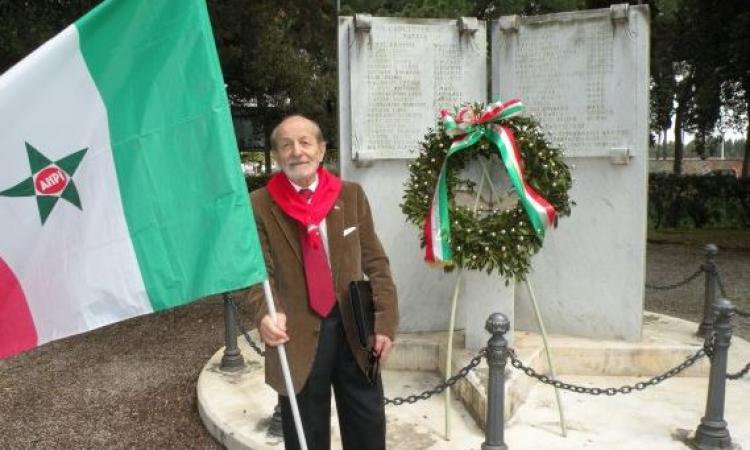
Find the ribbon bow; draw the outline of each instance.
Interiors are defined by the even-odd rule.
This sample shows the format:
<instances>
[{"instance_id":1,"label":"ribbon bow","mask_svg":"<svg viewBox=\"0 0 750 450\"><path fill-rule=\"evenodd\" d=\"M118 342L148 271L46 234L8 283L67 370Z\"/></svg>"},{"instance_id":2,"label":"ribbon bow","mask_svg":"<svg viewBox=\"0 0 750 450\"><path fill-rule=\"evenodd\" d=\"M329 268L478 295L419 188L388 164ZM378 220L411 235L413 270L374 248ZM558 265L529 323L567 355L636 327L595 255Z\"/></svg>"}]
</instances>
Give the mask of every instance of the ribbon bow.
<instances>
[{"instance_id":1,"label":"ribbon bow","mask_svg":"<svg viewBox=\"0 0 750 450\"><path fill-rule=\"evenodd\" d=\"M486 137L497 149L512 184L529 219L536 234L543 240L547 229L555 221L556 213L553 206L525 182L523 160L515 142L512 131L499 123L520 113L524 109L520 100L514 99L505 103L497 102L487 105L477 117L472 107L467 105L459 109L455 117L446 110L440 112L442 126L446 134L454 139L447 153L440 171L431 206L425 221L424 229L426 242L425 259L428 263L443 265L452 265L451 234L446 171L448 158L452 155L477 143L482 137Z\"/></svg>"}]
</instances>

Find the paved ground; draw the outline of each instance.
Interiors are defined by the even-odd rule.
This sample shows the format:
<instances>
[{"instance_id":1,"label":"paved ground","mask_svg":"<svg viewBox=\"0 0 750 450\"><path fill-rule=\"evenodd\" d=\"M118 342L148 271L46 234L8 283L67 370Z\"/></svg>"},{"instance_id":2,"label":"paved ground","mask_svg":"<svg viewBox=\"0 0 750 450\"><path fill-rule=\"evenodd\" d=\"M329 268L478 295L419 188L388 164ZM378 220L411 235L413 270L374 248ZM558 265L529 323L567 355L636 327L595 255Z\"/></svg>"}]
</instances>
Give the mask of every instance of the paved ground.
<instances>
[{"instance_id":1,"label":"paved ground","mask_svg":"<svg viewBox=\"0 0 750 450\"><path fill-rule=\"evenodd\" d=\"M209 298L180 309L131 320L85 334L46 345L36 350L0 363L0 449L52 448L175 448L216 449L220 448L204 429L197 412L195 386L198 374L205 363L223 342L223 329L221 299ZM668 244L650 244L648 248L648 281L657 285L677 281L697 268L703 257L702 247ZM729 296L744 310L750 310L750 252L745 247L721 252L718 261ZM699 319L702 306L702 284L696 280L691 286L667 292L647 291L646 305L649 309L693 320ZM750 326L745 322L736 333L750 340Z\"/></svg>"}]
</instances>

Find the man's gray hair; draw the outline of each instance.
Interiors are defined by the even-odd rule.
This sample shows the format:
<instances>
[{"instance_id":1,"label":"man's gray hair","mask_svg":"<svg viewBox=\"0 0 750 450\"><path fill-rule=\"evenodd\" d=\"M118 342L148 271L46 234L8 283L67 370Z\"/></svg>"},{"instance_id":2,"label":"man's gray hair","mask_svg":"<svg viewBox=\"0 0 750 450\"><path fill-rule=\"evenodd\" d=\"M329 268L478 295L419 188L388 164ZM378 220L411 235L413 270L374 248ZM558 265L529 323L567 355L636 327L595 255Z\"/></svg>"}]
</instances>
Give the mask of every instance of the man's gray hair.
<instances>
[{"instance_id":1,"label":"man's gray hair","mask_svg":"<svg viewBox=\"0 0 750 450\"><path fill-rule=\"evenodd\" d=\"M282 124L288 120L295 118L301 118L308 121L312 124L314 128L315 138L319 143L324 141L324 138L322 132L318 123L311 119L303 115L299 114L293 114L283 118L279 123L275 126L270 135L270 141L272 150L277 148L278 131Z\"/></svg>"}]
</instances>

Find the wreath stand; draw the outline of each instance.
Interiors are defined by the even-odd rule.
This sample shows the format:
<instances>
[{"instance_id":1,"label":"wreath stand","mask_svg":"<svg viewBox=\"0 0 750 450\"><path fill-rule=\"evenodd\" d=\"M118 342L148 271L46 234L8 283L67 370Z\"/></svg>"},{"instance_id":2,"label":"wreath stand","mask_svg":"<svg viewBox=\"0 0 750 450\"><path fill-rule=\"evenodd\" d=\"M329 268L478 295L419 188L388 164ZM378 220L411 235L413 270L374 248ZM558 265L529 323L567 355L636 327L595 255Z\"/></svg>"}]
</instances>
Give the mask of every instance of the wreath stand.
<instances>
[{"instance_id":1,"label":"wreath stand","mask_svg":"<svg viewBox=\"0 0 750 450\"><path fill-rule=\"evenodd\" d=\"M451 377L452 370L452 358L453 338L455 327L455 320L458 297L461 289L463 268L458 267L457 272L457 277L452 298L445 366L445 380ZM555 370L546 331L539 307L530 281L527 276L525 283L529 293L536 320L543 342L547 363L552 377L556 378ZM497 189L492 182L485 162L480 160L482 167L482 175L472 211L476 213L485 180L489 184L492 196L496 195ZM444 415L445 419L445 440L451 440L451 424L450 403L451 399L450 386L445 391ZM554 387L562 436L566 438L567 432L562 401L558 387Z\"/></svg>"}]
</instances>

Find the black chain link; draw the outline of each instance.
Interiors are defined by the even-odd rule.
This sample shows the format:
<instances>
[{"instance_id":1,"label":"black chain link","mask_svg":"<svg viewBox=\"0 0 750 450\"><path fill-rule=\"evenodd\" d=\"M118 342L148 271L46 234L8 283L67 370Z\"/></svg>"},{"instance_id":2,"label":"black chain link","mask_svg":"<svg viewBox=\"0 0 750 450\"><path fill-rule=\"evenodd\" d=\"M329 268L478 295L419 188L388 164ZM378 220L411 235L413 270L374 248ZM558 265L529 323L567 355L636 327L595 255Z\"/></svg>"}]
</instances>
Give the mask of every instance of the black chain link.
<instances>
[{"instance_id":1,"label":"black chain link","mask_svg":"<svg viewBox=\"0 0 750 450\"><path fill-rule=\"evenodd\" d=\"M235 315L235 321L238 328L241 332L245 338L248 343L255 352L262 357L265 356L265 351L261 349L259 345L251 338L241 322L239 310L234 300L230 297L228 299L230 306L234 309Z\"/></svg>"},{"instance_id":2,"label":"black chain link","mask_svg":"<svg viewBox=\"0 0 750 450\"><path fill-rule=\"evenodd\" d=\"M722 297L727 298L727 294L721 277L720 273L717 268L716 274L717 284L720 290ZM750 318L750 312L739 309L735 306L733 311L735 315L744 318Z\"/></svg>"},{"instance_id":3,"label":"black chain link","mask_svg":"<svg viewBox=\"0 0 750 450\"><path fill-rule=\"evenodd\" d=\"M711 332L711 336L706 336L704 343L704 350L706 355L712 360L713 354L713 350L715 338L715 334ZM735 373L726 373L726 379L731 380L736 380L740 379L746 375L750 372L750 362L748 362L744 368Z\"/></svg>"},{"instance_id":4,"label":"black chain link","mask_svg":"<svg viewBox=\"0 0 750 450\"><path fill-rule=\"evenodd\" d=\"M391 399L385 397L384 402L385 406L391 404L398 406L407 403L412 404L420 400L424 400L429 398L433 395L441 393L448 387L452 386L461 379L467 376L469 372L477 366L486 355L486 348L482 348L479 352L466 366L458 371L457 374L440 383L433 388L416 395L410 395L406 397L398 397ZM230 306L234 309L236 323L238 327L250 346L261 356L265 356L265 352L260 348L249 335L240 321L238 307L232 298L229 299Z\"/></svg>"},{"instance_id":5,"label":"black chain link","mask_svg":"<svg viewBox=\"0 0 750 450\"><path fill-rule=\"evenodd\" d=\"M646 288L656 290L669 290L677 288L685 285L691 282L697 278L700 274L704 272L704 267L701 265L695 272L683 280L675 283L664 285L657 285L649 283L645 284Z\"/></svg>"},{"instance_id":6,"label":"black chain link","mask_svg":"<svg viewBox=\"0 0 750 450\"><path fill-rule=\"evenodd\" d=\"M482 348L478 353L466 366L459 370L456 374L432 388L416 395L410 395L406 397L396 397L392 399L386 398L384 400L384 405L388 405L391 404L397 406L401 405L405 403L412 404L418 401L427 399L434 395L441 393L447 388L453 385L461 379L467 376L474 368L478 366L481 361L486 355L486 348Z\"/></svg>"},{"instance_id":7,"label":"black chain link","mask_svg":"<svg viewBox=\"0 0 750 450\"><path fill-rule=\"evenodd\" d=\"M713 358L713 354L715 339L715 333L711 332L705 336L704 339L703 349L706 355L710 360Z\"/></svg>"},{"instance_id":8,"label":"black chain link","mask_svg":"<svg viewBox=\"0 0 750 450\"><path fill-rule=\"evenodd\" d=\"M729 373L726 376L727 379L732 380L736 380L740 379L750 372L750 362L748 362L743 369L733 374Z\"/></svg>"},{"instance_id":9,"label":"black chain link","mask_svg":"<svg viewBox=\"0 0 750 450\"><path fill-rule=\"evenodd\" d=\"M727 296L725 288L719 271L717 267L715 271L715 272L717 284L719 288L721 295L723 298L727 298Z\"/></svg>"},{"instance_id":10,"label":"black chain link","mask_svg":"<svg viewBox=\"0 0 750 450\"><path fill-rule=\"evenodd\" d=\"M652 386L656 385L669 378L673 377L692 365L702 357L706 355L706 348L701 348L680 364L664 373L651 378L645 381L635 383L634 385L625 385L617 388L611 387L606 388L592 387L587 387L564 382L536 372L533 368L526 366L517 358L513 349L509 349L512 366L523 371L528 376L536 379L545 384L551 385L557 388L567 390L572 392L597 396L603 394L610 396L618 394L626 394L636 391L640 391Z\"/></svg>"}]
</instances>

